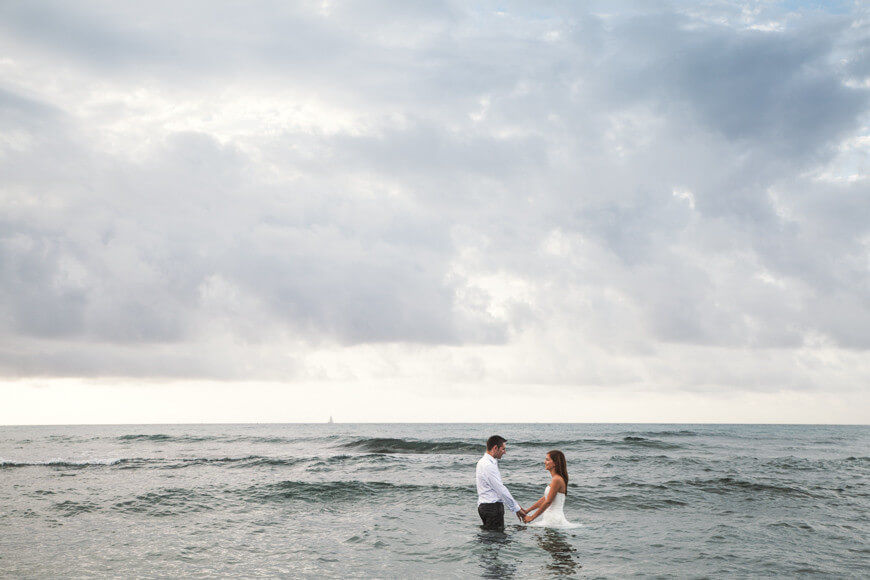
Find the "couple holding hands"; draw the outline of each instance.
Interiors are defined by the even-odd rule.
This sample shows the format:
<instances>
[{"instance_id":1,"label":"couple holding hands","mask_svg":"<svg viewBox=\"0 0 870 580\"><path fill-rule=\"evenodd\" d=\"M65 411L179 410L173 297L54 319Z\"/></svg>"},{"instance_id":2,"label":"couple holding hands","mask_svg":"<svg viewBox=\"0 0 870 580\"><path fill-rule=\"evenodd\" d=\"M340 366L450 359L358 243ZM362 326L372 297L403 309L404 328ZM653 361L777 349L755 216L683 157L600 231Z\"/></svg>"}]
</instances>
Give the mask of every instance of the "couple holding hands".
<instances>
[{"instance_id":1,"label":"couple holding hands","mask_svg":"<svg viewBox=\"0 0 870 580\"><path fill-rule=\"evenodd\" d=\"M477 462L476 475L478 498L478 513L482 519L484 529L499 530L504 529L504 509L506 505L524 523L536 526L559 528L569 528L580 527L566 520L563 510L567 491L568 476L565 456L561 451L555 450L549 451L546 455L544 466L551 476L551 480L542 497L527 509L523 509L512 496L502 482L497 462L506 452L506 439L498 435L494 435L487 440L485 455Z\"/></svg>"}]
</instances>

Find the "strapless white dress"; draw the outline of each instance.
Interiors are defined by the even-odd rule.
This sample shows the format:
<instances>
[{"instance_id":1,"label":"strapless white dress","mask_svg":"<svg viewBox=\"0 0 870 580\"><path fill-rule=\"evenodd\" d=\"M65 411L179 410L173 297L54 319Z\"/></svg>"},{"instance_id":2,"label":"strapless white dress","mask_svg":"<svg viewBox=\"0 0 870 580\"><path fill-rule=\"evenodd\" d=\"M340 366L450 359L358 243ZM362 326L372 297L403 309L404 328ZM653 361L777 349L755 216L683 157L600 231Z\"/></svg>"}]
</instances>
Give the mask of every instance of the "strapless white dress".
<instances>
[{"instance_id":1,"label":"strapless white dress","mask_svg":"<svg viewBox=\"0 0 870 580\"><path fill-rule=\"evenodd\" d=\"M556 494L555 498L548 508L538 517L532 522L527 525L537 527L562 528L576 528L583 525L570 522L566 518L564 514L564 506L566 498L565 494L560 492ZM549 496L550 486L548 485L545 490L544 497Z\"/></svg>"}]
</instances>

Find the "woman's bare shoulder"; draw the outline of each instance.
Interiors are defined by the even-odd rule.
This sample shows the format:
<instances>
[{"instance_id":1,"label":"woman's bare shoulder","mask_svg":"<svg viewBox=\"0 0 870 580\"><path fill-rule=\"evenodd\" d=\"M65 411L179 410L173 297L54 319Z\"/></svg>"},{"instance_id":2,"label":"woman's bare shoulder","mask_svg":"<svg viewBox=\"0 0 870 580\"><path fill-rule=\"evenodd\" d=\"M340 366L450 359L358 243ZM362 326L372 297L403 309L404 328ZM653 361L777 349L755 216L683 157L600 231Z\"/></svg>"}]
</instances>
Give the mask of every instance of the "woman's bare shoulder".
<instances>
[{"instance_id":1,"label":"woman's bare shoulder","mask_svg":"<svg viewBox=\"0 0 870 580\"><path fill-rule=\"evenodd\" d=\"M566 491L566 485L564 480L562 476L557 474L558 475L554 475L551 481L551 487L559 492L559 491L564 492Z\"/></svg>"}]
</instances>

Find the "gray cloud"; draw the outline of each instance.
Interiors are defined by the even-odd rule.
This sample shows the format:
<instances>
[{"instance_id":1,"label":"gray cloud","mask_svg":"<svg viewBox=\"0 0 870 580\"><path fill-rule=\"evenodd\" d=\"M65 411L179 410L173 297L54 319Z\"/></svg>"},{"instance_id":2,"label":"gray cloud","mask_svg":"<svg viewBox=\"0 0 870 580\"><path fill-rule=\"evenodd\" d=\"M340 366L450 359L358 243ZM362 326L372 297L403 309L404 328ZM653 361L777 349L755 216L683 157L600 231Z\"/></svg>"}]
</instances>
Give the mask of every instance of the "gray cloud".
<instances>
[{"instance_id":1,"label":"gray cloud","mask_svg":"<svg viewBox=\"0 0 870 580\"><path fill-rule=\"evenodd\" d=\"M763 361L765 349L870 349L867 245L870 208L866 170L843 156L849 142L866 156L868 90L863 84L867 29L858 7L836 15L805 11L796 16L765 5L749 22L737 4L653 8L645 4L528 8L470 9L461 4L379 7L276 5L259 14L228 5L183 5L177 12L148 7L29 5L4 5L0 41L9 58L0 92L0 337L0 367L10 376L45 375L81 376L286 377L306 374L306 356L321 349L394 344L472 352L456 373L506 378L480 353L489 347L533 360L543 349L564 354L520 372L526 381L637 382L650 357L670 346L749 349ZM593 346L614 359L583 368L570 362L565 340L579 349ZM721 384L755 382L722 368ZM785 368L756 375L790 377Z\"/></svg>"},{"instance_id":2,"label":"gray cloud","mask_svg":"<svg viewBox=\"0 0 870 580\"><path fill-rule=\"evenodd\" d=\"M669 112L693 115L704 125L720 133L729 141L743 141L748 151L760 146L764 152L798 161L853 127L857 116L866 109L867 92L844 87L841 73L830 62L834 44L851 22L845 19L815 23L774 34L760 31L735 31L727 26L706 26L700 29L684 30L685 16L653 19L643 18L630 21L614 32L625 40L616 86L629 100L656 98L656 105Z\"/></svg>"}]
</instances>

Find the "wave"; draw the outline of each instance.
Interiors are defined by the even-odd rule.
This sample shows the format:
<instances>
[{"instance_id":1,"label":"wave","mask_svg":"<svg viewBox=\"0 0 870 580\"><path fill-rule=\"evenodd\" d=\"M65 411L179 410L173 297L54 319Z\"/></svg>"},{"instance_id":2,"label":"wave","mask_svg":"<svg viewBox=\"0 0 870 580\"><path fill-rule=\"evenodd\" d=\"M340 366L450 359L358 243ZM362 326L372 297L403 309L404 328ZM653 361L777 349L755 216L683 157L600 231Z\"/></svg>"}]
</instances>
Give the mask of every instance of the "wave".
<instances>
[{"instance_id":1,"label":"wave","mask_svg":"<svg viewBox=\"0 0 870 580\"><path fill-rule=\"evenodd\" d=\"M671 488L689 487L699 489L705 492L717 494L742 493L762 493L801 497L818 497L814 494L799 487L770 484L728 477L712 479L698 479L679 481L668 481L664 485Z\"/></svg>"},{"instance_id":2,"label":"wave","mask_svg":"<svg viewBox=\"0 0 870 580\"><path fill-rule=\"evenodd\" d=\"M279 458L260 456L234 457L206 458L186 458L165 461L166 464L159 466L164 469L177 469L203 465L225 465L231 468L238 468L260 466L293 466L306 460L299 458Z\"/></svg>"},{"instance_id":3,"label":"wave","mask_svg":"<svg viewBox=\"0 0 870 580\"><path fill-rule=\"evenodd\" d=\"M101 507L91 502L80 502L69 500L57 503L52 506L55 510L59 511L65 517L72 517L80 514L98 511Z\"/></svg>"},{"instance_id":4,"label":"wave","mask_svg":"<svg viewBox=\"0 0 870 580\"><path fill-rule=\"evenodd\" d=\"M471 496L476 493L473 485L457 486L402 484L374 481L344 481L308 482L287 480L276 483L253 486L238 492L247 500L266 503L294 500L319 503L324 502L338 502L362 500L369 501L388 499L393 500L396 496L406 497L410 494L430 494L437 492L467 496Z\"/></svg>"},{"instance_id":5,"label":"wave","mask_svg":"<svg viewBox=\"0 0 870 580\"><path fill-rule=\"evenodd\" d=\"M595 439L576 439L572 440L557 440L541 441L537 440L523 441L508 441L508 446L513 446L525 448L531 447L538 448L547 448L547 450L574 446L580 444L593 444L593 445L602 443L605 440ZM479 447L483 450L483 444Z\"/></svg>"},{"instance_id":6,"label":"wave","mask_svg":"<svg viewBox=\"0 0 870 580\"><path fill-rule=\"evenodd\" d=\"M82 469L92 467L105 467L119 464L127 460L121 459L91 460L78 461L64 460L57 460L35 461L0 461L0 469L7 468L36 467L55 467L71 469Z\"/></svg>"},{"instance_id":7,"label":"wave","mask_svg":"<svg viewBox=\"0 0 870 580\"><path fill-rule=\"evenodd\" d=\"M449 454L472 453L482 453L485 446L481 444L458 441L449 441L445 442L433 441L410 440L394 438L363 438L343 444L341 447L349 449L359 449L374 453L388 454L393 453L422 454Z\"/></svg>"},{"instance_id":8,"label":"wave","mask_svg":"<svg viewBox=\"0 0 870 580\"><path fill-rule=\"evenodd\" d=\"M627 432L626 435L634 435L644 437L692 437L705 435L709 435L709 433L705 433L703 434L696 431L683 429L683 430L646 431L638 432Z\"/></svg>"},{"instance_id":9,"label":"wave","mask_svg":"<svg viewBox=\"0 0 870 580\"><path fill-rule=\"evenodd\" d=\"M665 455L643 455L634 454L630 455L612 455L604 466L609 468L614 463L648 463L660 465L689 466L700 466L709 467L708 463L700 459L693 457L673 457Z\"/></svg>"},{"instance_id":10,"label":"wave","mask_svg":"<svg viewBox=\"0 0 870 580\"><path fill-rule=\"evenodd\" d=\"M459 440L426 440L376 437L372 438L363 437L339 444L342 448L363 450L371 453L444 454L482 454L485 447L484 443ZM523 448L545 448L549 449L568 448L587 445L597 447L620 446L630 446L663 449L673 449L682 448L680 444L657 439L653 437L685 437L699 434L693 431L683 430L682 431L642 432L630 432L621 439L593 439L589 438L546 440L509 441L508 445ZM328 442L342 439L339 435L303 437L257 436L207 436L159 434L129 434L118 436L116 440L127 443L140 442L181 443L211 442L281 444L290 444L308 441L317 442Z\"/></svg>"},{"instance_id":11,"label":"wave","mask_svg":"<svg viewBox=\"0 0 870 580\"><path fill-rule=\"evenodd\" d=\"M817 459L803 458L792 456L780 457L768 460L761 464L764 468L777 470L781 472L796 471L825 471L833 469L840 469L852 467L856 467L863 462L870 461L870 458L865 457L859 458L853 457L849 457L842 459Z\"/></svg>"},{"instance_id":12,"label":"wave","mask_svg":"<svg viewBox=\"0 0 870 580\"><path fill-rule=\"evenodd\" d=\"M300 458L280 458L257 456L252 456L239 461L230 467L248 467L263 466L286 467L293 466L306 461L306 459Z\"/></svg>"},{"instance_id":13,"label":"wave","mask_svg":"<svg viewBox=\"0 0 870 580\"><path fill-rule=\"evenodd\" d=\"M118 436L116 440L128 442L135 441L170 442L198 442L209 441L217 439L216 437L202 436L155 434L129 434Z\"/></svg>"},{"instance_id":14,"label":"wave","mask_svg":"<svg viewBox=\"0 0 870 580\"><path fill-rule=\"evenodd\" d=\"M766 527L773 528L795 529L813 532L815 529L811 525L805 522L799 521L792 522L780 521L781 522L768 523Z\"/></svg>"},{"instance_id":15,"label":"wave","mask_svg":"<svg viewBox=\"0 0 870 580\"><path fill-rule=\"evenodd\" d=\"M85 501L66 501L54 504L53 508L68 517L106 509L127 514L137 514L154 517L164 517L224 509L239 502L270 503L279 504L290 501L299 501L321 505L328 509L330 504L348 502L394 502L416 496L431 499L433 494L446 495L451 503L476 498L473 484L463 486L404 484L374 481L343 481L311 482L286 480L275 483L259 484L244 488L227 489L220 486L189 488L165 488L149 491L121 501L115 500L101 505Z\"/></svg>"},{"instance_id":16,"label":"wave","mask_svg":"<svg viewBox=\"0 0 870 580\"><path fill-rule=\"evenodd\" d=\"M642 447L658 449L679 449L683 447L682 445L636 436L626 436L619 442L614 442L614 445L637 447Z\"/></svg>"},{"instance_id":17,"label":"wave","mask_svg":"<svg viewBox=\"0 0 870 580\"><path fill-rule=\"evenodd\" d=\"M305 470L312 473L340 471L350 466L357 467L364 471L383 471L396 472L405 470L409 467L404 459L381 453L372 453L360 455L342 455L320 458L313 458L314 462L307 466Z\"/></svg>"},{"instance_id":18,"label":"wave","mask_svg":"<svg viewBox=\"0 0 870 580\"><path fill-rule=\"evenodd\" d=\"M326 436L283 437L277 436L243 436L223 438L221 439L228 442L241 442L264 443L280 443L285 444L312 441L333 441L342 437L338 435L328 435Z\"/></svg>"},{"instance_id":19,"label":"wave","mask_svg":"<svg viewBox=\"0 0 870 580\"><path fill-rule=\"evenodd\" d=\"M202 511L209 511L220 507L221 503L215 495L207 492L181 488L164 488L136 496L134 499L118 502L112 506L114 510L125 513L155 516L169 516Z\"/></svg>"},{"instance_id":20,"label":"wave","mask_svg":"<svg viewBox=\"0 0 870 580\"><path fill-rule=\"evenodd\" d=\"M34 467L45 467L67 469L110 468L122 470L141 469L158 469L171 470L210 465L223 466L232 469L259 467L290 467L307 463L306 471L325 471L340 470L351 465L367 465L383 470L401 468L404 464L398 459L382 452L358 455L348 454L329 456L285 457L274 457L254 455L238 457L205 457L183 458L138 457L111 459L95 459L79 461L64 460L30 461L0 461L0 469L8 469ZM461 465L462 469L468 469L469 465Z\"/></svg>"},{"instance_id":21,"label":"wave","mask_svg":"<svg viewBox=\"0 0 870 580\"><path fill-rule=\"evenodd\" d=\"M482 443L463 441L438 441L416 440L393 438L362 438L342 444L340 447L347 449L359 449L372 453L395 454L482 454L486 445ZM542 441L525 441L509 442L508 445L523 448L569 448L584 444L599 447L640 447L665 450L680 449L684 447L679 444L636 436L627 436L620 440L594 439L558 440Z\"/></svg>"},{"instance_id":22,"label":"wave","mask_svg":"<svg viewBox=\"0 0 870 580\"><path fill-rule=\"evenodd\" d=\"M658 510L686 506L688 502L670 498L663 498L656 494L647 495L635 493L626 493L624 494L608 494L589 496L578 496L573 500L577 506L592 510L611 511L615 509L631 511L638 510Z\"/></svg>"},{"instance_id":23,"label":"wave","mask_svg":"<svg viewBox=\"0 0 870 580\"><path fill-rule=\"evenodd\" d=\"M585 445L595 447L644 447L662 449L678 449L683 448L683 445L642 437L635 435L628 435L619 440L605 439L593 439L587 438L568 440L536 441L528 441L509 443L511 445L522 447L531 447L555 449L562 448L568 448Z\"/></svg>"},{"instance_id":24,"label":"wave","mask_svg":"<svg viewBox=\"0 0 870 580\"><path fill-rule=\"evenodd\" d=\"M311 441L328 441L338 439L339 435L313 436L293 437L271 436L249 436L245 435L237 436L215 435L171 435L160 433L156 434L127 434L115 437L113 439L124 442L134 442L138 441L153 442L185 443L196 442L226 442L230 443L239 442L283 444Z\"/></svg>"},{"instance_id":25,"label":"wave","mask_svg":"<svg viewBox=\"0 0 870 580\"><path fill-rule=\"evenodd\" d=\"M145 458L141 457L113 459L95 459L79 461L61 460L35 461L0 461L0 468L49 467L71 469L102 468L108 467L120 469L135 469L139 468L162 469L177 469L209 464L224 465L231 467L280 466L294 466L311 458L281 458L251 455L242 457L197 458Z\"/></svg>"}]
</instances>

